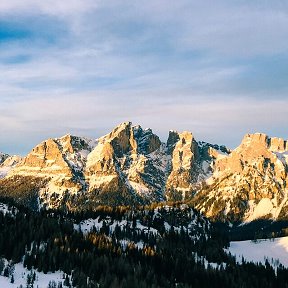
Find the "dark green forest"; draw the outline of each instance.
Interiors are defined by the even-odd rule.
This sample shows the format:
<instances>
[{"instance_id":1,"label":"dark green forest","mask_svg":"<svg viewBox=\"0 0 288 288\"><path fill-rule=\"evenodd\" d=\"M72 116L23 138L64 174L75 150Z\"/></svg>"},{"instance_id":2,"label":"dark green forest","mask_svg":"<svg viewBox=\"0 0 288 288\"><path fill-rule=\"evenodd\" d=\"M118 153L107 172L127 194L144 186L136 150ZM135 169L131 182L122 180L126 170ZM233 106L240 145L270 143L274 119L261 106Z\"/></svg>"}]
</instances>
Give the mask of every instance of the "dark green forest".
<instances>
[{"instance_id":1,"label":"dark green forest","mask_svg":"<svg viewBox=\"0 0 288 288\"><path fill-rule=\"evenodd\" d=\"M49 211L45 210L36 212L3 198L1 202L9 206L10 213L0 211L0 256L10 261L11 265L23 261L25 267L46 273L61 270L65 279L63 287L187 287L227 287L232 288L240 287L244 288L259 287L288 287L288 270L281 266L275 271L268 262L264 265L259 265L243 262L237 264L234 257L225 253L223 249L229 246L229 233L218 225L212 224L191 207L184 207L176 203L165 206L154 205L136 208L99 206L95 211L84 211L77 213L66 213L59 211ZM90 231L82 231L79 224L84 219L97 219L103 223L100 229L95 228ZM0 272L13 281L13 273L6 267L0 266ZM178 229L165 229L165 222ZM31 280L28 287L33 287L33 274ZM148 230L142 230L138 227L148 227ZM55 284L51 283L50 288Z\"/></svg>"}]
</instances>

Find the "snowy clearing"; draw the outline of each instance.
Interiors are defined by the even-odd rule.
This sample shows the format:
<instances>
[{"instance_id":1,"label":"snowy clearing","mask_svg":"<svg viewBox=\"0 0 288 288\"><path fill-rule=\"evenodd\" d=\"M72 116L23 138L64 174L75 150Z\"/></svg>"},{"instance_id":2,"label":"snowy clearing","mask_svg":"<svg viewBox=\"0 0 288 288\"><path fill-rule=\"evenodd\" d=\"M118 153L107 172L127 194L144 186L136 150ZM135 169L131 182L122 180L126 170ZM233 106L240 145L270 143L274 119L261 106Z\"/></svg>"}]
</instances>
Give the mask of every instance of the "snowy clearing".
<instances>
[{"instance_id":1,"label":"snowy clearing","mask_svg":"<svg viewBox=\"0 0 288 288\"><path fill-rule=\"evenodd\" d=\"M14 279L14 283L11 283L11 275L9 278L4 276L0 275L0 287L3 288L16 288L20 286L26 287L27 281L27 275L31 274L31 271L30 271L25 268L24 268L22 263L19 263L15 264L15 270L13 274ZM57 285L60 281L63 285L64 278L63 280L63 272L48 273L46 274L34 270L32 271L36 273L36 278L34 283L34 287L45 288L49 287L48 286L50 281L54 281Z\"/></svg>"},{"instance_id":2,"label":"snowy clearing","mask_svg":"<svg viewBox=\"0 0 288 288\"><path fill-rule=\"evenodd\" d=\"M265 240L263 239L259 240L258 239L256 243L250 240L246 241L239 241L231 242L230 245L229 251L231 254L236 256L237 261L241 262L242 255L246 261L250 261L255 263L259 262L264 264L266 259L268 260L271 265L277 266L281 264L286 267L288 267L288 237L283 237L279 238Z\"/></svg>"}]
</instances>

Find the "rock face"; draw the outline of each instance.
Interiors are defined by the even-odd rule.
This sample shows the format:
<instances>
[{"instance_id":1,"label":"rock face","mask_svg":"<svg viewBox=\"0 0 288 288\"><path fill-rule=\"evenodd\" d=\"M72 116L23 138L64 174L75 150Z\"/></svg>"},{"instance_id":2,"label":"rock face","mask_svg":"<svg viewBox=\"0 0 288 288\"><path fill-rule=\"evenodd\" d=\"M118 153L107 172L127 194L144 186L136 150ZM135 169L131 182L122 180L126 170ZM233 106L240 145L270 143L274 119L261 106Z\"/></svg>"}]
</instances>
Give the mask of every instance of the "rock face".
<instances>
[{"instance_id":1,"label":"rock face","mask_svg":"<svg viewBox=\"0 0 288 288\"><path fill-rule=\"evenodd\" d=\"M5 153L5 157L2 158L3 161L1 162L0 160L0 179L5 177L9 172L11 170L23 159L19 156L13 155L15 156L10 156L6 154Z\"/></svg>"},{"instance_id":2,"label":"rock face","mask_svg":"<svg viewBox=\"0 0 288 288\"><path fill-rule=\"evenodd\" d=\"M198 145L193 136L192 133L188 132L178 133L174 131L170 131L168 140L167 145L171 154L171 171L169 174L166 185L168 199L169 198L180 200L185 197L186 193L190 193L193 188L193 184L197 183L197 177L200 171L195 171L199 168L198 164L199 156L199 152Z\"/></svg>"},{"instance_id":3,"label":"rock face","mask_svg":"<svg viewBox=\"0 0 288 288\"><path fill-rule=\"evenodd\" d=\"M96 140L67 135L56 139L49 139L39 144L24 158L0 154L0 194L11 192L16 199L29 195L29 191L33 191L34 206L36 197L39 204L54 208L63 207L67 209L92 208L96 205L123 205L142 204L165 200L191 201L196 208L209 217L226 221L250 221L260 217L276 219L288 217L288 192L287 188L288 158L288 142L282 139L270 138L264 134L247 134L240 145L235 150L231 151L225 147L197 141L191 132L170 131L167 142L163 144L151 129L144 129L129 122L125 122L116 127L112 132Z\"/></svg>"},{"instance_id":4,"label":"rock face","mask_svg":"<svg viewBox=\"0 0 288 288\"><path fill-rule=\"evenodd\" d=\"M6 154L0 152L0 166L9 156L10 155Z\"/></svg>"},{"instance_id":5,"label":"rock face","mask_svg":"<svg viewBox=\"0 0 288 288\"><path fill-rule=\"evenodd\" d=\"M38 145L10 171L6 177L14 181L16 185L28 176L30 180L35 179L31 182L38 182L45 183L45 186L39 188L39 200L42 205L46 205L49 207L58 207L64 199L67 193L74 194L85 189L85 184L83 170L86 164L87 155L89 154L94 147L94 141L84 138L68 135L66 135L61 138L55 139L49 139L43 142Z\"/></svg>"},{"instance_id":6,"label":"rock face","mask_svg":"<svg viewBox=\"0 0 288 288\"><path fill-rule=\"evenodd\" d=\"M78 205L119 204L141 204L165 200L179 200L187 198L197 191L201 184L212 173L211 166L218 154L219 147L204 143L197 143L192 134L188 132L179 133L175 131L170 131L167 143L161 143L159 137L153 133L151 129L143 129L139 126L134 126L129 122L125 122L116 127L112 132L94 141L76 136L67 135L57 139L49 139L39 144L13 168L7 169L5 176L0 186L8 185L11 189L15 186L20 187L22 192L27 182L36 184L26 188L38 192L40 205L44 205L53 208L66 206L70 210Z\"/></svg>"},{"instance_id":7,"label":"rock face","mask_svg":"<svg viewBox=\"0 0 288 288\"><path fill-rule=\"evenodd\" d=\"M89 184L88 192L98 192L95 194L101 194L109 192L119 192L119 190L123 190L133 198L146 202L153 201L159 201L163 199L163 188L165 176L163 162L164 154L162 144L158 137L149 129L144 130L139 126L132 126L131 122L126 122L117 127L109 134L99 139L96 148L88 155L87 164L85 170L85 175L86 179Z\"/></svg>"},{"instance_id":8,"label":"rock face","mask_svg":"<svg viewBox=\"0 0 288 288\"><path fill-rule=\"evenodd\" d=\"M16 174L30 174L34 175L36 173L40 176L46 176L50 177L55 175L60 176L70 177L74 176L75 177L79 176L85 165L87 155L89 154L93 147L91 146L93 141L84 138L68 135L66 135L61 138L55 139L49 139L41 143L34 148L32 150L13 171Z\"/></svg>"},{"instance_id":9,"label":"rock face","mask_svg":"<svg viewBox=\"0 0 288 288\"><path fill-rule=\"evenodd\" d=\"M206 187L201 190L193 200L197 208L209 217L233 221L250 221L260 218L287 218L287 201L288 191L287 187L288 157L287 141L277 138L270 138L264 134L256 133L258 134L247 134L240 145L228 156L218 158L213 168L214 172L207 182Z\"/></svg>"},{"instance_id":10,"label":"rock face","mask_svg":"<svg viewBox=\"0 0 288 288\"><path fill-rule=\"evenodd\" d=\"M188 132L179 133L175 131L170 131L167 143L167 151L171 156L171 165L166 184L166 195L169 200L179 200L188 199L195 195L202 186L206 179L210 177L212 173L215 160L222 154L227 155L231 152L224 146L213 145L203 142L197 142L193 136L192 133Z\"/></svg>"}]
</instances>

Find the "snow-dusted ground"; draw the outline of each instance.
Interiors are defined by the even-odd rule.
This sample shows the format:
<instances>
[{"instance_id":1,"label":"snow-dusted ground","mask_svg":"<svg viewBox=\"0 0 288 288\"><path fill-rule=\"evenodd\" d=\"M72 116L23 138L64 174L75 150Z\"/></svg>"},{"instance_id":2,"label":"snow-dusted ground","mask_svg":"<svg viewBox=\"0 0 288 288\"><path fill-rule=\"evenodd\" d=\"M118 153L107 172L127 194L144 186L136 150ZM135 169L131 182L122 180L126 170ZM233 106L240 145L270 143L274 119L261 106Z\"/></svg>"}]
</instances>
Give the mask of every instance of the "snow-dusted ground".
<instances>
[{"instance_id":1,"label":"snow-dusted ground","mask_svg":"<svg viewBox=\"0 0 288 288\"><path fill-rule=\"evenodd\" d=\"M14 215L14 217L17 212L18 214L18 209L12 206L9 207L8 205L0 202L0 211L3 212L4 215L8 214L7 213L11 215Z\"/></svg>"},{"instance_id":2,"label":"snow-dusted ground","mask_svg":"<svg viewBox=\"0 0 288 288\"><path fill-rule=\"evenodd\" d=\"M27 276L32 271L30 271L23 267L22 263L19 263L15 264L15 270L13 274L14 278L14 283L11 283L11 277L8 278L3 276L0 276L0 287L3 288L16 288L20 286L22 284L23 287L26 287L27 280ZM34 287L45 288L47 288L50 281L55 281L57 285L59 281L63 285L64 278L63 280L63 272L59 272L51 273L43 274L45 273L35 271L36 275L36 279L34 283Z\"/></svg>"},{"instance_id":3,"label":"snow-dusted ground","mask_svg":"<svg viewBox=\"0 0 288 288\"><path fill-rule=\"evenodd\" d=\"M5 177L11 169L10 167L0 167L0 179Z\"/></svg>"},{"instance_id":4,"label":"snow-dusted ground","mask_svg":"<svg viewBox=\"0 0 288 288\"><path fill-rule=\"evenodd\" d=\"M275 266L279 263L288 268L288 237L283 237L281 238L277 238L269 240L257 240L257 243L250 240L246 241L241 241L231 242L230 245L229 251L233 256L234 254L240 263L243 256L246 261L265 263L265 260L268 259L269 263Z\"/></svg>"},{"instance_id":5,"label":"snow-dusted ground","mask_svg":"<svg viewBox=\"0 0 288 288\"><path fill-rule=\"evenodd\" d=\"M10 211L8 205L3 203L0 203L0 211L2 211L5 216L6 213L10 213Z\"/></svg>"},{"instance_id":6,"label":"snow-dusted ground","mask_svg":"<svg viewBox=\"0 0 288 288\"><path fill-rule=\"evenodd\" d=\"M83 221L79 224L74 224L74 229L78 231L81 227L81 231L85 234L89 233L94 227L98 232L103 226L103 218L101 221L99 216L95 219L88 219ZM127 224L130 226L132 225L132 221L128 222L125 220L119 221L115 221L111 224L111 219L108 217L105 218L106 225L109 225L110 232L114 232L116 225L120 226L121 231ZM144 231L144 233L146 233L158 235L159 233L156 229L142 225L137 219L135 229L140 231Z\"/></svg>"}]
</instances>

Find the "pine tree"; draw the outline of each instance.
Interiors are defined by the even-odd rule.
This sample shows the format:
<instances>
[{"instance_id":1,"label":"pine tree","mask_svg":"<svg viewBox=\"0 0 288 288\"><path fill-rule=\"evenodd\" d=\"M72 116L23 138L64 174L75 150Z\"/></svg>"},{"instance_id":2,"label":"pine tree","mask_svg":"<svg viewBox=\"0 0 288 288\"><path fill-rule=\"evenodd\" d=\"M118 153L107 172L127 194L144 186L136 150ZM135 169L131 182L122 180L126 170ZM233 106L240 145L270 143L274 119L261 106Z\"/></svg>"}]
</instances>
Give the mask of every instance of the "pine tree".
<instances>
[{"instance_id":1,"label":"pine tree","mask_svg":"<svg viewBox=\"0 0 288 288\"><path fill-rule=\"evenodd\" d=\"M68 274L66 274L66 275L63 285L64 283L64 286L70 287L71 286Z\"/></svg>"},{"instance_id":2,"label":"pine tree","mask_svg":"<svg viewBox=\"0 0 288 288\"><path fill-rule=\"evenodd\" d=\"M0 258L0 276L5 266L5 262L3 258Z\"/></svg>"},{"instance_id":3,"label":"pine tree","mask_svg":"<svg viewBox=\"0 0 288 288\"><path fill-rule=\"evenodd\" d=\"M47 288L57 288L57 285L55 281L53 279L51 282L50 280Z\"/></svg>"}]
</instances>

